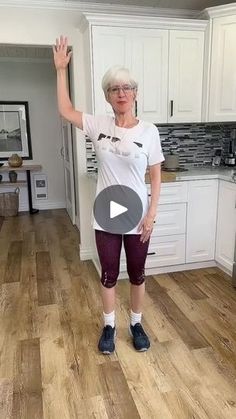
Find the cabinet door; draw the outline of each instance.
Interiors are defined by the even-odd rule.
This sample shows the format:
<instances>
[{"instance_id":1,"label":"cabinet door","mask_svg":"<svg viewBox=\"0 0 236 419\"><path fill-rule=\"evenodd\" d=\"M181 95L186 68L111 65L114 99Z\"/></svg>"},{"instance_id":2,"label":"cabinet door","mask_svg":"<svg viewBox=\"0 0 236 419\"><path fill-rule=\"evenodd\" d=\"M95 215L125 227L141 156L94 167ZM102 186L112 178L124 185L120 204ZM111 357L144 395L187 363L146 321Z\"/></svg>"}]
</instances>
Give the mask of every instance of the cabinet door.
<instances>
[{"instance_id":1,"label":"cabinet door","mask_svg":"<svg viewBox=\"0 0 236 419\"><path fill-rule=\"evenodd\" d=\"M154 236L167 236L179 234L185 234L186 228L186 203L178 203L180 204L159 205L157 215L155 221L154 228L152 234Z\"/></svg>"},{"instance_id":2,"label":"cabinet door","mask_svg":"<svg viewBox=\"0 0 236 419\"><path fill-rule=\"evenodd\" d=\"M235 240L236 228L236 185L230 182L220 181L219 192L218 214L217 227L216 252L216 261L230 271L232 271L234 255Z\"/></svg>"},{"instance_id":3,"label":"cabinet door","mask_svg":"<svg viewBox=\"0 0 236 419\"><path fill-rule=\"evenodd\" d=\"M130 68L131 62L131 37L130 30L125 28L94 26L92 29L92 47L93 67L92 72L94 104L94 113L100 115L113 114L111 106L106 102L101 85L102 79L106 71L111 67L115 65L121 65Z\"/></svg>"},{"instance_id":4,"label":"cabinet door","mask_svg":"<svg viewBox=\"0 0 236 419\"><path fill-rule=\"evenodd\" d=\"M236 16L232 16L215 18L213 21L212 52L211 63L210 97L209 98L209 121L235 121L236 117L236 56L235 51L236 29Z\"/></svg>"},{"instance_id":5,"label":"cabinet door","mask_svg":"<svg viewBox=\"0 0 236 419\"><path fill-rule=\"evenodd\" d=\"M170 31L169 72L169 99L168 122L200 122L202 117L201 113L202 105L202 93L203 71L204 41L204 33L199 31L174 31Z\"/></svg>"},{"instance_id":6,"label":"cabinet door","mask_svg":"<svg viewBox=\"0 0 236 419\"><path fill-rule=\"evenodd\" d=\"M163 266L168 266L181 264L185 264L185 235L175 235L171 236L165 236L161 237L155 236L151 236L147 257L145 265L146 268L157 268Z\"/></svg>"},{"instance_id":7,"label":"cabinet door","mask_svg":"<svg viewBox=\"0 0 236 419\"><path fill-rule=\"evenodd\" d=\"M188 182L180 181L182 182L171 182L161 183L161 187L159 201L159 205L176 203L187 202ZM149 198L151 195L151 185L147 185L148 192Z\"/></svg>"},{"instance_id":8,"label":"cabinet door","mask_svg":"<svg viewBox=\"0 0 236 419\"><path fill-rule=\"evenodd\" d=\"M133 31L132 42L132 57L131 68L133 73L139 84L137 102L137 116L141 119L155 123L163 123L167 122L167 103L168 71L168 30L136 29Z\"/></svg>"},{"instance_id":9,"label":"cabinet door","mask_svg":"<svg viewBox=\"0 0 236 419\"><path fill-rule=\"evenodd\" d=\"M187 232L186 255L186 263L206 261L214 259L215 251L216 222L218 190L218 180L204 180L202 181L193 181L189 182L188 206L187 215Z\"/></svg>"}]
</instances>

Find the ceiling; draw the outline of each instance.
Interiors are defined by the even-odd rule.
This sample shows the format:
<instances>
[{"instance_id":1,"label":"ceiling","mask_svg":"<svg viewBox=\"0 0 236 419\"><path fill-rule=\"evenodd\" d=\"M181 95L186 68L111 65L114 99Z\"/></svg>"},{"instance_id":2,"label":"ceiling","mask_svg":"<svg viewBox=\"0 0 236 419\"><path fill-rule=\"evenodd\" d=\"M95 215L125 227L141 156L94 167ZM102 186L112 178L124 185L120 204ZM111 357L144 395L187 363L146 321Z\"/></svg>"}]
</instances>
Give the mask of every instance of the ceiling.
<instances>
[{"instance_id":1,"label":"ceiling","mask_svg":"<svg viewBox=\"0 0 236 419\"><path fill-rule=\"evenodd\" d=\"M232 1L228 0L81 0L64 0L65 2L70 1L70 2L85 3L98 3L102 4L106 3L119 5L134 5L148 7L170 8L177 9L201 10L206 9L204 8L215 6L232 3Z\"/></svg>"}]
</instances>

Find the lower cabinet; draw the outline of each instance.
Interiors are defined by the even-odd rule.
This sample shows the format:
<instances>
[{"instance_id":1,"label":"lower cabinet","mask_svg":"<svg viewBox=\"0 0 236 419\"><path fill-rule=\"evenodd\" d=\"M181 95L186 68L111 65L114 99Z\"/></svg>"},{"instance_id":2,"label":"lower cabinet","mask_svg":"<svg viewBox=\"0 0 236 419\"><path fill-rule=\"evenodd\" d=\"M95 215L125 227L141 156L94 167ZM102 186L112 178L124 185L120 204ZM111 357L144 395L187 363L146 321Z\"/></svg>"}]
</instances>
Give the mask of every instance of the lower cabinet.
<instances>
[{"instance_id":1,"label":"lower cabinet","mask_svg":"<svg viewBox=\"0 0 236 419\"><path fill-rule=\"evenodd\" d=\"M236 230L236 184L225 181L218 181L218 179L209 179L207 180L202 180L166 183L162 184L160 197L157 214L150 242L146 263L146 268L170 267L174 265L195 263L211 261L215 260L231 272L233 264ZM126 272L125 252L122 248L120 270Z\"/></svg>"},{"instance_id":2,"label":"lower cabinet","mask_svg":"<svg viewBox=\"0 0 236 419\"><path fill-rule=\"evenodd\" d=\"M232 272L234 257L234 252L236 236L236 184L224 181L219 181L219 197L218 212L217 225L216 248L216 261L228 270Z\"/></svg>"},{"instance_id":3,"label":"lower cabinet","mask_svg":"<svg viewBox=\"0 0 236 419\"><path fill-rule=\"evenodd\" d=\"M186 224L187 198L187 192L188 182L171 182L161 184L161 191L157 213L157 214L151 238L145 266L148 269L181 264L185 264L185 246ZM126 271L125 254L124 249L122 249L121 256L120 271ZM150 194L150 186L149 188L149 196Z\"/></svg>"},{"instance_id":4,"label":"lower cabinet","mask_svg":"<svg viewBox=\"0 0 236 419\"><path fill-rule=\"evenodd\" d=\"M185 236L183 233L182 235L168 236L152 236L150 241L149 248L146 261L146 268L151 268L183 264L185 263Z\"/></svg>"},{"instance_id":5,"label":"lower cabinet","mask_svg":"<svg viewBox=\"0 0 236 419\"><path fill-rule=\"evenodd\" d=\"M189 181L188 184L188 202L187 219L186 242L186 263L209 261L215 259L215 247L216 225L217 211L218 189L218 180L216 179L209 180Z\"/></svg>"}]
</instances>

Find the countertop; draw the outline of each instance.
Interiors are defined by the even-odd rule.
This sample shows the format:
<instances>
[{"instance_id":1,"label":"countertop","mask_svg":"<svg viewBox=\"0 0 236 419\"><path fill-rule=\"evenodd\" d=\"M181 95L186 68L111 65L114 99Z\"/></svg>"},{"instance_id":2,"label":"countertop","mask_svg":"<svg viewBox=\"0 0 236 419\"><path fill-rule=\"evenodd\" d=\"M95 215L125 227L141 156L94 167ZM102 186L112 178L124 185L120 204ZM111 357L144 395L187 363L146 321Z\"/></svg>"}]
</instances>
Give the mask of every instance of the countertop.
<instances>
[{"instance_id":1,"label":"countertop","mask_svg":"<svg viewBox=\"0 0 236 419\"><path fill-rule=\"evenodd\" d=\"M197 168L189 170L186 172L181 172L177 173L176 178L177 182L179 180L193 180L210 179L214 179L214 178L228 181L232 182L236 182L236 178L233 176L236 175L236 168L220 167L219 168L213 167L205 168L207 167L203 168Z\"/></svg>"},{"instance_id":2,"label":"countertop","mask_svg":"<svg viewBox=\"0 0 236 419\"><path fill-rule=\"evenodd\" d=\"M190 168L188 171L180 172L168 172L162 171L161 175L162 177L162 182L185 181L195 180L214 179L218 179L225 180L231 182L236 183L236 168L222 167L214 167L211 166L207 167ZM146 175L146 183L150 183L148 175ZM172 175L172 177L169 176Z\"/></svg>"},{"instance_id":3,"label":"countertop","mask_svg":"<svg viewBox=\"0 0 236 419\"><path fill-rule=\"evenodd\" d=\"M163 171L161 172L162 182L186 181L195 180L214 179L218 179L225 180L231 182L236 183L236 167L232 168L221 166L223 167L214 167L211 166L207 167L203 167L193 168L183 172L169 172ZM97 179L97 173L87 173L87 176L95 180ZM148 172L145 177L146 183L150 183Z\"/></svg>"}]
</instances>

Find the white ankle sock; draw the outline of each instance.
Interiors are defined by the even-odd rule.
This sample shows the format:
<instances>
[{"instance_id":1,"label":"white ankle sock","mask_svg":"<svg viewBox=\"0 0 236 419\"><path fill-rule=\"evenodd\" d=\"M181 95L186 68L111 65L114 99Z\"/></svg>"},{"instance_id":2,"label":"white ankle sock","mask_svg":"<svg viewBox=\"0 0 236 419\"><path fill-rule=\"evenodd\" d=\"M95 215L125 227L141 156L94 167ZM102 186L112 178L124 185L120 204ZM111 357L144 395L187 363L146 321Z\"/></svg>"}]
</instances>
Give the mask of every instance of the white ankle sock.
<instances>
[{"instance_id":1,"label":"white ankle sock","mask_svg":"<svg viewBox=\"0 0 236 419\"><path fill-rule=\"evenodd\" d=\"M131 310L130 318L131 320L130 322L133 327L136 323L141 323L142 315L142 313L135 313Z\"/></svg>"},{"instance_id":2,"label":"white ankle sock","mask_svg":"<svg viewBox=\"0 0 236 419\"><path fill-rule=\"evenodd\" d=\"M110 325L113 329L115 326L115 311L110 312L112 313L108 313L108 314L103 312L104 320L104 324L105 326Z\"/></svg>"}]
</instances>

